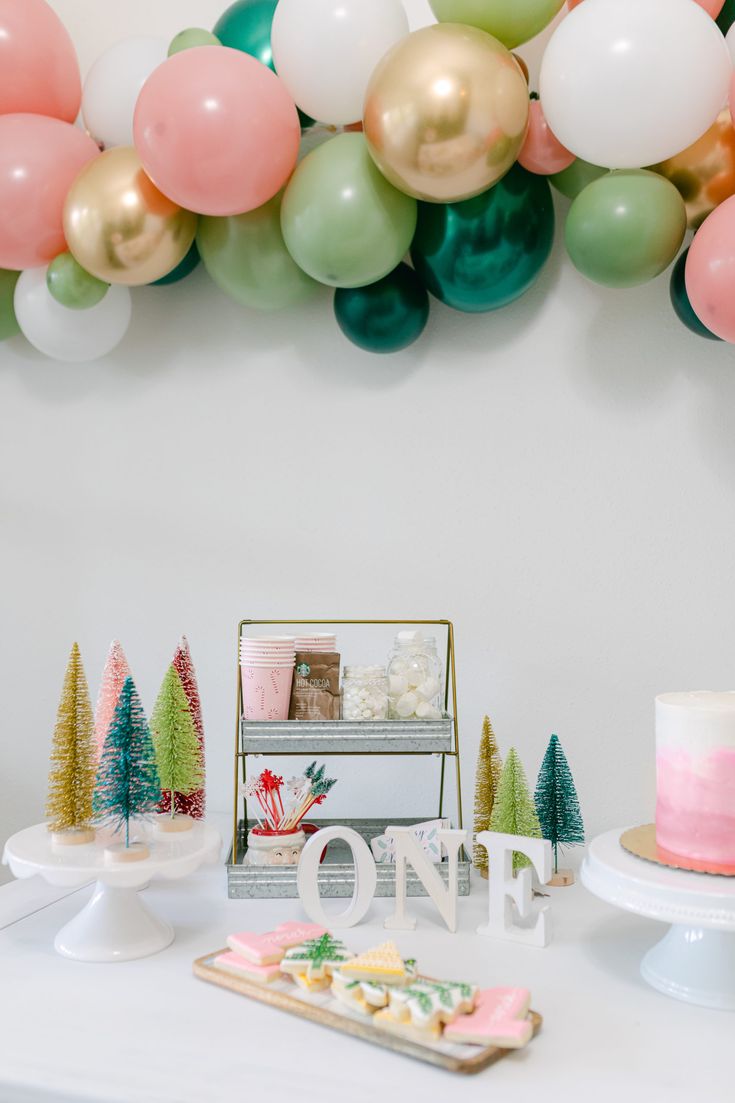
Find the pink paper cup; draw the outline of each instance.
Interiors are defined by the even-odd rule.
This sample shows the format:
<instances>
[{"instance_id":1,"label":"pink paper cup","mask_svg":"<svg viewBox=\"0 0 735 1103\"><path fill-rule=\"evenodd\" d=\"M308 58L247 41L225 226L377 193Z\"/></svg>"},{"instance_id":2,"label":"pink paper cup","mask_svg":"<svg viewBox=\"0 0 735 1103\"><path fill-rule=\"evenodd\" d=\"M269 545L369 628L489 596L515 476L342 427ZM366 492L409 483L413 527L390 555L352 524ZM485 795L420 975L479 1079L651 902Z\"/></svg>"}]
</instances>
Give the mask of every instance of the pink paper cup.
<instances>
[{"instance_id":1,"label":"pink paper cup","mask_svg":"<svg viewBox=\"0 0 735 1103\"><path fill-rule=\"evenodd\" d=\"M258 666L241 663L241 674L243 701L243 715L246 720L274 721L287 720L288 716L293 672L293 666Z\"/></svg>"}]
</instances>

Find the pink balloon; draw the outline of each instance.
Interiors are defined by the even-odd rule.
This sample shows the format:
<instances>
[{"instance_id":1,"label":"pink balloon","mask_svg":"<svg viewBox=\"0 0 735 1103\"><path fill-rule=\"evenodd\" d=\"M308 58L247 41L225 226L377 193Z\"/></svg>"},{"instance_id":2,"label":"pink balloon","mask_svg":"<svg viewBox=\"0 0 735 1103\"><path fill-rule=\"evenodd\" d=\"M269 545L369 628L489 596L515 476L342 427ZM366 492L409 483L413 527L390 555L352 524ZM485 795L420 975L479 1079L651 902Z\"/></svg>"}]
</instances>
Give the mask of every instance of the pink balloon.
<instances>
[{"instance_id":1,"label":"pink balloon","mask_svg":"<svg viewBox=\"0 0 735 1103\"><path fill-rule=\"evenodd\" d=\"M724 5L725 0L695 0L712 18L716 18L720 13ZM580 4L583 0L566 0L570 11Z\"/></svg>"},{"instance_id":2,"label":"pink balloon","mask_svg":"<svg viewBox=\"0 0 735 1103\"><path fill-rule=\"evenodd\" d=\"M519 163L527 170L536 174L547 175L563 171L575 160L575 156L560 143L549 127L543 112L541 102L537 99L531 99L529 106L529 122L526 137L518 158Z\"/></svg>"},{"instance_id":3,"label":"pink balloon","mask_svg":"<svg viewBox=\"0 0 735 1103\"><path fill-rule=\"evenodd\" d=\"M62 223L63 205L72 183L83 167L101 151L86 133L66 122L33 114L9 114L0 116L0 268L19 270L44 265L66 249Z\"/></svg>"},{"instance_id":4,"label":"pink balloon","mask_svg":"<svg viewBox=\"0 0 735 1103\"><path fill-rule=\"evenodd\" d=\"M81 83L76 53L71 39L59 18L44 0L0 0L0 115L8 113L30 113L49 116L71 122L77 118L81 100Z\"/></svg>"},{"instance_id":5,"label":"pink balloon","mask_svg":"<svg viewBox=\"0 0 735 1103\"><path fill-rule=\"evenodd\" d=\"M254 58L233 48L205 46L179 52L162 63L148 78L138 98L134 120L134 140L144 168L161 192L181 206L201 214L223 216L246 212L264 204L283 187L295 166L300 142L300 126L294 102L279 77Z\"/></svg>"},{"instance_id":6,"label":"pink balloon","mask_svg":"<svg viewBox=\"0 0 735 1103\"><path fill-rule=\"evenodd\" d=\"M735 344L735 196L727 199L710 214L694 236L687 258L685 273L686 290L693 309L703 324L723 340Z\"/></svg>"}]
</instances>

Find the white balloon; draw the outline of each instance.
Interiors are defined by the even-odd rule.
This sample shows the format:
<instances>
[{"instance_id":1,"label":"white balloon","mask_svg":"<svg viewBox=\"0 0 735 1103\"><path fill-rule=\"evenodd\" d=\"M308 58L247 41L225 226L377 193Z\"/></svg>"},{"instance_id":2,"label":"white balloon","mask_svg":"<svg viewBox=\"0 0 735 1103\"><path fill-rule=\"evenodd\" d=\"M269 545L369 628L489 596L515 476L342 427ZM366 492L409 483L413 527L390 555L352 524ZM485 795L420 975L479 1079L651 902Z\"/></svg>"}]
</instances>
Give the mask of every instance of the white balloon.
<instances>
[{"instance_id":1,"label":"white balloon","mask_svg":"<svg viewBox=\"0 0 735 1103\"><path fill-rule=\"evenodd\" d=\"M732 65L735 66L735 24L734 22L728 31L726 37L726 43L728 47Z\"/></svg>"},{"instance_id":2,"label":"white balloon","mask_svg":"<svg viewBox=\"0 0 735 1103\"><path fill-rule=\"evenodd\" d=\"M563 146L590 163L611 168L638 168L660 162L688 147L710 127L726 101L731 73L731 62L724 38L711 16L691 0L585 0L563 20L548 43L542 62L540 77L540 95L548 125Z\"/></svg>"},{"instance_id":3,"label":"white balloon","mask_svg":"<svg viewBox=\"0 0 735 1103\"><path fill-rule=\"evenodd\" d=\"M93 307L83 310L75 310L64 307L51 296L46 283L47 266L25 270L18 279L14 294L14 307L17 320L23 334L34 347L51 358L69 362L84 362L98 359L108 353L123 339L131 318L131 299L129 289L121 285L111 285L103 299Z\"/></svg>"},{"instance_id":4,"label":"white balloon","mask_svg":"<svg viewBox=\"0 0 735 1103\"><path fill-rule=\"evenodd\" d=\"M85 126L93 138L107 147L133 145L133 117L135 107L141 88L154 69L167 58L168 43L162 38L140 36L121 40L108 49L94 62L84 82L81 108Z\"/></svg>"},{"instance_id":5,"label":"white balloon","mask_svg":"<svg viewBox=\"0 0 735 1103\"><path fill-rule=\"evenodd\" d=\"M410 30L401 0L279 0L272 22L271 43L275 68L299 107L318 121L337 125L354 123L362 118L364 94L372 72L385 53Z\"/></svg>"}]
</instances>

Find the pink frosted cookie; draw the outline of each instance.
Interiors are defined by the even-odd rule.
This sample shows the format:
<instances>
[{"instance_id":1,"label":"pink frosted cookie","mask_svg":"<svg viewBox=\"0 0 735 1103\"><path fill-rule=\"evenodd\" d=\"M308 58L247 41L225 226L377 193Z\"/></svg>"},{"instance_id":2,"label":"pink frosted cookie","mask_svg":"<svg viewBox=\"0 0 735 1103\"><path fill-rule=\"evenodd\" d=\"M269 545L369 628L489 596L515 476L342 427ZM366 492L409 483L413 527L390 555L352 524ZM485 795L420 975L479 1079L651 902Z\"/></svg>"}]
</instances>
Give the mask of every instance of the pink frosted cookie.
<instances>
[{"instance_id":1,"label":"pink frosted cookie","mask_svg":"<svg viewBox=\"0 0 735 1103\"><path fill-rule=\"evenodd\" d=\"M291 921L278 925L275 930L261 934L246 931L227 936L227 946L237 954L259 965L266 965L280 962L287 949L308 940L318 938L327 933L325 929L315 924L302 923Z\"/></svg>"},{"instance_id":2,"label":"pink frosted cookie","mask_svg":"<svg viewBox=\"0 0 735 1103\"><path fill-rule=\"evenodd\" d=\"M531 1000L529 989L499 987L479 991L475 1011L462 1015L445 1026L444 1036L448 1041L490 1045L506 1048L520 1048L530 1040L532 1033L532 1023L526 1018Z\"/></svg>"},{"instance_id":3,"label":"pink frosted cookie","mask_svg":"<svg viewBox=\"0 0 735 1103\"><path fill-rule=\"evenodd\" d=\"M281 974L279 964L258 965L231 951L227 951L215 957L214 963L217 968L236 976L241 977L262 984L268 984L278 979Z\"/></svg>"}]
</instances>

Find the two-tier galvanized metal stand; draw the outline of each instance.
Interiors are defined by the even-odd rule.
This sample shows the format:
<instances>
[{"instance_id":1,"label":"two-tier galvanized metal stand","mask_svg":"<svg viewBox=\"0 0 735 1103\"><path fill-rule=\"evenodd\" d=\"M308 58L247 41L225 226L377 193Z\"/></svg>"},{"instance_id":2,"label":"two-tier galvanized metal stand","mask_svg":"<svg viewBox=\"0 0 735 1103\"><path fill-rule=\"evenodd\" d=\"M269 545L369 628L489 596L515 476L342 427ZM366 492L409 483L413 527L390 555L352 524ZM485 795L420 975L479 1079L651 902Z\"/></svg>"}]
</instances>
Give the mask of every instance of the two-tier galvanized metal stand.
<instances>
[{"instance_id":1,"label":"two-tier galvanized metal stand","mask_svg":"<svg viewBox=\"0 0 735 1103\"><path fill-rule=\"evenodd\" d=\"M266 867L250 866L247 860L248 814L244 794L248 757L256 755L363 756L439 756L441 760L439 784L438 817L444 817L444 794L447 759L455 766L457 826L462 827L462 803L454 637L453 624L447 620L394 620L344 619L328 620L244 619L238 625L237 705L234 774L233 840L228 862L228 891L230 897L297 897L296 866ZM446 632L446 669L443 719L432 721L406 721L396 720L355 722L346 720L315 722L290 721L278 722L246 721L243 716L238 643L245 630L267 626L307 626L389 626L434 627ZM353 894L354 872L348 849L331 844L319 872L320 890L324 896L347 896ZM385 830L387 819L338 821L354 828L368 841ZM377 895L389 896L395 894L394 866L379 863ZM459 870L459 893L469 894L469 861L463 852ZM410 873L407 885L408 895L424 895L422 883ZM413 822L398 816L389 822L396 824ZM446 878L444 862L439 871ZM322 821L320 827L336 821Z\"/></svg>"}]
</instances>

